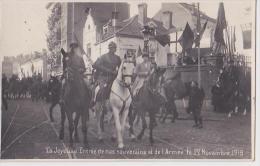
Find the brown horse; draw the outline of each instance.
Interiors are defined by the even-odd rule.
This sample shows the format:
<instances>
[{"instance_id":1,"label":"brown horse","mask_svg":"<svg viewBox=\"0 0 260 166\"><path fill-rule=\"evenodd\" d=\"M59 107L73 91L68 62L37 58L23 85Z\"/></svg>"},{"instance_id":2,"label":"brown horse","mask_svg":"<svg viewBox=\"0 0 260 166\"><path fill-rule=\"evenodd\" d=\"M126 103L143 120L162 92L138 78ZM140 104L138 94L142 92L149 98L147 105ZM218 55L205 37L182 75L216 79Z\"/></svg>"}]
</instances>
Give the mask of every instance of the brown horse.
<instances>
[{"instance_id":1,"label":"brown horse","mask_svg":"<svg viewBox=\"0 0 260 166\"><path fill-rule=\"evenodd\" d=\"M161 91L163 95L166 99L166 102L165 107L162 108L162 111L160 119L162 120L162 123L164 123L168 115L171 114L173 115L171 120L173 124L178 117L177 107L176 106L175 101L179 99L183 99L185 97L189 95L190 82L183 83L183 82L181 79L181 75L179 72L168 70L164 75L161 85Z\"/></svg>"},{"instance_id":2,"label":"brown horse","mask_svg":"<svg viewBox=\"0 0 260 166\"><path fill-rule=\"evenodd\" d=\"M136 115L140 117L142 122L142 128L140 132L136 138L140 140L143 137L145 130L147 127L147 123L145 117L146 113L148 113L149 117L149 131L150 129L149 135L150 143L152 144L154 143L153 136L153 130L156 125L157 125L156 120L156 114L159 110L161 106L165 104L166 100L165 99L159 92L160 77L162 76L165 71L165 69L157 68L155 68L144 84L143 86L135 97L135 101L132 106L131 114L129 118L130 129L130 133L134 136L133 126L133 122L135 118L134 116Z\"/></svg>"},{"instance_id":3,"label":"brown horse","mask_svg":"<svg viewBox=\"0 0 260 166\"><path fill-rule=\"evenodd\" d=\"M64 139L64 124L66 116L67 116L69 125L69 135L70 147L73 147L73 131L74 133L75 142L79 140L77 126L78 128L78 122L81 117L82 129L84 146L87 148L88 147L87 132L87 121L89 118L89 110L91 98L91 90L89 90L84 81L83 76L78 76L74 74L71 72L69 72L73 66L70 65L71 56L69 55L70 56L66 56L66 61L64 61L66 64L66 69L64 69L68 71L65 77L65 84L63 88L64 100L64 101L61 105L61 119L60 139ZM73 118L73 113L77 114L76 115L74 119Z\"/></svg>"},{"instance_id":4,"label":"brown horse","mask_svg":"<svg viewBox=\"0 0 260 166\"><path fill-rule=\"evenodd\" d=\"M146 113L148 113L149 119L149 139L152 146L154 142L153 135L153 128L157 125L156 120L156 115L162 107L169 107L165 109L173 109L169 103L173 103L176 109L174 100L179 99L185 96L186 90L185 86L180 78L180 74L176 73L169 75L164 72L167 70L160 68L156 68L152 73L148 78L148 79L144 85L140 90L137 96L137 102L133 104L133 110L130 111L129 121L130 127L130 133L134 135L133 126L133 122L135 119L135 115L139 116L142 121L142 128L140 132L136 138L140 140L143 136L147 125L145 117ZM171 93L172 93L170 98L168 94L162 93L162 88L164 88L166 87L168 88L164 89ZM162 84L161 79L163 74L165 79ZM170 110L165 111L171 112ZM176 111L178 110L173 110Z\"/></svg>"}]
</instances>

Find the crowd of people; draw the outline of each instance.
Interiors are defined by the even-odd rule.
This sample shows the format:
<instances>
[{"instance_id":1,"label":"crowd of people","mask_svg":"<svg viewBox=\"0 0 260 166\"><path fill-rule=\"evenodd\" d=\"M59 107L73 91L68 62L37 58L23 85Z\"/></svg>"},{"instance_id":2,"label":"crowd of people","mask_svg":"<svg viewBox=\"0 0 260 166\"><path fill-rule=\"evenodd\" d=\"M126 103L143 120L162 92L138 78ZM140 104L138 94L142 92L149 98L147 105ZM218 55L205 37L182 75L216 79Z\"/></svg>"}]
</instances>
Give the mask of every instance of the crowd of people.
<instances>
[{"instance_id":1,"label":"crowd of people","mask_svg":"<svg viewBox=\"0 0 260 166\"><path fill-rule=\"evenodd\" d=\"M221 69L217 80L215 85L213 86L211 91L212 93L212 104L214 107L214 111L219 112L224 112L228 113L229 118L233 112L243 111L243 114L246 114L249 110L250 112L251 84L251 75L249 70L248 72L244 64L240 62L240 63L236 64L231 60L228 65Z\"/></svg>"},{"instance_id":2,"label":"crowd of people","mask_svg":"<svg viewBox=\"0 0 260 166\"><path fill-rule=\"evenodd\" d=\"M43 81L41 74L35 74L32 76L20 78L16 75L14 74L8 79L4 73L2 76L2 100L6 100L7 99L11 100L22 99L27 99L29 98L33 100L31 101L46 100L48 95L47 85L47 81Z\"/></svg>"}]
</instances>

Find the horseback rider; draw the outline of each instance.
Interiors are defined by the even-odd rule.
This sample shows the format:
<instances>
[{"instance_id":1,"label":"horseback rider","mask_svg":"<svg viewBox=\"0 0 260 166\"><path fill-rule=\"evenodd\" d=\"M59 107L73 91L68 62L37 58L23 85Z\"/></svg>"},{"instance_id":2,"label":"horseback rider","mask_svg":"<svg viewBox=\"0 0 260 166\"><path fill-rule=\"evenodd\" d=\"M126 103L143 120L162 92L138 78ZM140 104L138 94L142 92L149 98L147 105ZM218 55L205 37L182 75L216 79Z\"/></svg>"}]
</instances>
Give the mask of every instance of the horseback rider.
<instances>
[{"instance_id":1,"label":"horseback rider","mask_svg":"<svg viewBox=\"0 0 260 166\"><path fill-rule=\"evenodd\" d=\"M71 75L72 77L70 81L78 81L84 83L84 78L85 66L82 56L81 50L78 44L77 43L73 43L71 44L70 45L70 52L67 54L63 54L65 55L63 58L63 74L61 79L62 84L61 99L61 103L65 102L64 101L64 98L66 94L64 94L64 90L65 80L66 75Z\"/></svg>"},{"instance_id":2,"label":"horseback rider","mask_svg":"<svg viewBox=\"0 0 260 166\"><path fill-rule=\"evenodd\" d=\"M117 75L118 70L121 64L121 60L119 56L115 54L117 47L116 43L112 42L110 42L108 46L109 52L105 54L98 58L94 64L92 66L95 71L94 77L97 82L97 87L95 88L95 92L92 105L93 104L96 102L98 93L102 95L102 99L107 99L109 96L111 87L113 82Z\"/></svg>"},{"instance_id":3,"label":"horseback rider","mask_svg":"<svg viewBox=\"0 0 260 166\"><path fill-rule=\"evenodd\" d=\"M138 63L135 69L135 72L134 72L136 76L136 78L133 84L132 88L133 92L133 96L136 97L139 91L143 85L144 85L145 81L150 74L152 70L153 66L153 65L149 58L149 54L145 53L143 53L142 58L143 58L143 62L139 64Z\"/></svg>"}]
</instances>

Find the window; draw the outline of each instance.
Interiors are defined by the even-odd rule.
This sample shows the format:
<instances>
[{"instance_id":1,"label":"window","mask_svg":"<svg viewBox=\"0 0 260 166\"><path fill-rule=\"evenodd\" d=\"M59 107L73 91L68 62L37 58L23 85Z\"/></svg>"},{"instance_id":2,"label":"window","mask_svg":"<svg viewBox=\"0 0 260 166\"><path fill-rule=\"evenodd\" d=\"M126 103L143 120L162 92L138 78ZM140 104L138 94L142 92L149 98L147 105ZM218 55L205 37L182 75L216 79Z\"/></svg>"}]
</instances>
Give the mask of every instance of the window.
<instances>
[{"instance_id":1,"label":"window","mask_svg":"<svg viewBox=\"0 0 260 166\"><path fill-rule=\"evenodd\" d=\"M243 48L246 49L250 49L251 47L251 30L244 30L243 33Z\"/></svg>"},{"instance_id":2,"label":"window","mask_svg":"<svg viewBox=\"0 0 260 166\"><path fill-rule=\"evenodd\" d=\"M108 25L104 25L103 28L103 34L107 34L108 32Z\"/></svg>"},{"instance_id":3,"label":"window","mask_svg":"<svg viewBox=\"0 0 260 166\"><path fill-rule=\"evenodd\" d=\"M87 45L87 53L90 58L91 56L91 44L89 42Z\"/></svg>"}]
</instances>

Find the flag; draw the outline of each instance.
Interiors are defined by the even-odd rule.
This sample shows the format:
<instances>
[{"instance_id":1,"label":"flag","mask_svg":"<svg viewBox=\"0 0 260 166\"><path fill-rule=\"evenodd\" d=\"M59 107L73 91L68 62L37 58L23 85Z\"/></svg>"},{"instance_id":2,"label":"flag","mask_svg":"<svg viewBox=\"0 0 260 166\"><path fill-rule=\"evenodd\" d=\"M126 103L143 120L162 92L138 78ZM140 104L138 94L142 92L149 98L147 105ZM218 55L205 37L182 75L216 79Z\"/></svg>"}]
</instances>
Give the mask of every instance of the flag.
<instances>
[{"instance_id":1,"label":"flag","mask_svg":"<svg viewBox=\"0 0 260 166\"><path fill-rule=\"evenodd\" d=\"M197 17L197 27L196 28L197 32L200 32L201 28L200 15L199 6L199 2L198 4Z\"/></svg>"},{"instance_id":2,"label":"flag","mask_svg":"<svg viewBox=\"0 0 260 166\"><path fill-rule=\"evenodd\" d=\"M170 36L168 35L157 35L156 37L155 35L155 40L157 40L162 46L166 46L168 43L170 46Z\"/></svg>"},{"instance_id":3,"label":"flag","mask_svg":"<svg viewBox=\"0 0 260 166\"><path fill-rule=\"evenodd\" d=\"M200 35L196 36L195 40L194 43L195 41L195 46L198 47L200 43L200 41L203 35L207 25L208 21L208 19L204 24L202 28L201 30L200 28L199 34Z\"/></svg>"},{"instance_id":4,"label":"flag","mask_svg":"<svg viewBox=\"0 0 260 166\"><path fill-rule=\"evenodd\" d=\"M34 67L33 62L31 68L32 73L34 73Z\"/></svg>"},{"instance_id":5,"label":"flag","mask_svg":"<svg viewBox=\"0 0 260 166\"><path fill-rule=\"evenodd\" d=\"M194 39L194 34L190 27L188 23L187 23L184 30L182 34L178 40L178 41L184 50L186 50L192 48L193 43Z\"/></svg>"},{"instance_id":6,"label":"flag","mask_svg":"<svg viewBox=\"0 0 260 166\"><path fill-rule=\"evenodd\" d=\"M139 46L137 53L137 57L143 56L142 55L142 51L140 45Z\"/></svg>"},{"instance_id":7,"label":"flag","mask_svg":"<svg viewBox=\"0 0 260 166\"><path fill-rule=\"evenodd\" d=\"M234 25L233 38L233 48L234 52L236 52L236 48L235 44L236 40L235 27Z\"/></svg>"},{"instance_id":8,"label":"flag","mask_svg":"<svg viewBox=\"0 0 260 166\"><path fill-rule=\"evenodd\" d=\"M219 5L218 14L216 26L215 31L214 37L215 41L224 45L225 45L223 34L223 30L228 27L227 26L225 15L224 5L222 1Z\"/></svg>"}]
</instances>

